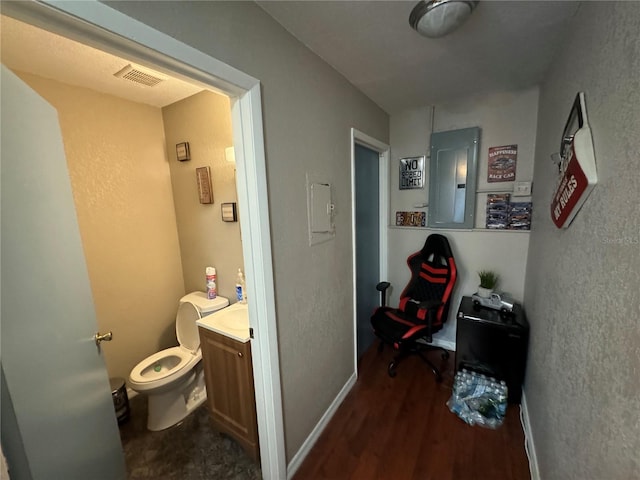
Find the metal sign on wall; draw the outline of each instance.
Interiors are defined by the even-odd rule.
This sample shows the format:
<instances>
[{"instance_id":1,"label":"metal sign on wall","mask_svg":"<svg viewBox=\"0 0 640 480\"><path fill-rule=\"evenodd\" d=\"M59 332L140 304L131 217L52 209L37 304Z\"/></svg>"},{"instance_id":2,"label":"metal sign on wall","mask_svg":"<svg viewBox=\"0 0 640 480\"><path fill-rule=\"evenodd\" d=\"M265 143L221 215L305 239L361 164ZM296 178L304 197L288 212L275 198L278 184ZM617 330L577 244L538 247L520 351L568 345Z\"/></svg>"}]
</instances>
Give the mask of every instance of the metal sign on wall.
<instances>
[{"instance_id":1,"label":"metal sign on wall","mask_svg":"<svg viewBox=\"0 0 640 480\"><path fill-rule=\"evenodd\" d=\"M396 211L396 226L424 227L426 226L426 213L417 211L412 212L408 211Z\"/></svg>"},{"instance_id":2,"label":"metal sign on wall","mask_svg":"<svg viewBox=\"0 0 640 480\"><path fill-rule=\"evenodd\" d=\"M423 188L424 182L424 166L425 156L419 157L409 157L400 159L399 182L399 187L401 190L406 189L414 189Z\"/></svg>"},{"instance_id":3,"label":"metal sign on wall","mask_svg":"<svg viewBox=\"0 0 640 480\"><path fill-rule=\"evenodd\" d=\"M551 216L554 223L558 228L567 228L582 206L597 183L597 175L594 150L591 131L588 123L584 93L578 92L564 130L561 144L558 180L551 204Z\"/></svg>"}]
</instances>

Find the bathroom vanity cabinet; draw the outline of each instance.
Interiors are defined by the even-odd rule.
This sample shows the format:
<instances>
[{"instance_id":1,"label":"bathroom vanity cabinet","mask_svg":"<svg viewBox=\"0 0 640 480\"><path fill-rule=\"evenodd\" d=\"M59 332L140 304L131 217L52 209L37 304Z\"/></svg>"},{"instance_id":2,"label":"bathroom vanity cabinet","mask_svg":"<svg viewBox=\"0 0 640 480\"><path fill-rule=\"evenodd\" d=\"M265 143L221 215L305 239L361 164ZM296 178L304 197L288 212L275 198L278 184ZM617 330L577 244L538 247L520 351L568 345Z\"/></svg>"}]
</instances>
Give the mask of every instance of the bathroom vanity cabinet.
<instances>
[{"instance_id":1,"label":"bathroom vanity cabinet","mask_svg":"<svg viewBox=\"0 0 640 480\"><path fill-rule=\"evenodd\" d=\"M216 428L237 440L247 452L255 461L259 461L259 448L255 402L255 398L250 341L242 342L210 330L199 327L207 396L207 401Z\"/></svg>"}]
</instances>

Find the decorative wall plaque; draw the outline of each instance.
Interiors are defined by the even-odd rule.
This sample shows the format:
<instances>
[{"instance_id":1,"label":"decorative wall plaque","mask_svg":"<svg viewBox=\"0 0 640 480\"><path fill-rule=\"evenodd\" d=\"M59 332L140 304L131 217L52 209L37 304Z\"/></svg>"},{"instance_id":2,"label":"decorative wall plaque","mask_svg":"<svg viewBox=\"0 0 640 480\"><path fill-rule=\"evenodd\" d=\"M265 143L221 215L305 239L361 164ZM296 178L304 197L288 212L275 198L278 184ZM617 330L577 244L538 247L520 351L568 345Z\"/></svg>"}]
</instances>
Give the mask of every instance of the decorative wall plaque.
<instances>
[{"instance_id":1,"label":"decorative wall plaque","mask_svg":"<svg viewBox=\"0 0 640 480\"><path fill-rule=\"evenodd\" d=\"M505 145L507 146L490 147L488 154L488 176L487 180L489 183L515 181L516 174L517 154L517 145Z\"/></svg>"},{"instance_id":2,"label":"decorative wall plaque","mask_svg":"<svg viewBox=\"0 0 640 480\"><path fill-rule=\"evenodd\" d=\"M425 156L419 157L409 157L400 159L399 182L399 189L416 189L423 188L424 182L424 164Z\"/></svg>"},{"instance_id":3,"label":"decorative wall plaque","mask_svg":"<svg viewBox=\"0 0 640 480\"><path fill-rule=\"evenodd\" d=\"M199 199L201 204L213 204L213 198L210 175L210 170L208 166L196 168L197 183L198 187Z\"/></svg>"},{"instance_id":4,"label":"decorative wall plaque","mask_svg":"<svg viewBox=\"0 0 640 480\"><path fill-rule=\"evenodd\" d=\"M415 212L401 211L396 211L396 226L424 227L426 226L426 216L425 212L413 211Z\"/></svg>"}]
</instances>

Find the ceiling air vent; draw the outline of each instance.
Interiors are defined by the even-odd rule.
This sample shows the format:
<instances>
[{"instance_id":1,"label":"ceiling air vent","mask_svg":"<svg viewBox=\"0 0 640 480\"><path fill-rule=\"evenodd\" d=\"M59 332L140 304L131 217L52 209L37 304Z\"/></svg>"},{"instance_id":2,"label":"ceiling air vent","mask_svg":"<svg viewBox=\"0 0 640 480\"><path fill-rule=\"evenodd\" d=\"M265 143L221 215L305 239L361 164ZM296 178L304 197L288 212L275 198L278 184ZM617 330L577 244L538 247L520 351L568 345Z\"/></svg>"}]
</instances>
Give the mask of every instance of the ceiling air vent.
<instances>
[{"instance_id":1,"label":"ceiling air vent","mask_svg":"<svg viewBox=\"0 0 640 480\"><path fill-rule=\"evenodd\" d=\"M128 80L139 84L151 87L156 85L165 80L165 78L153 71L129 64L119 71L114 74L114 76Z\"/></svg>"}]
</instances>

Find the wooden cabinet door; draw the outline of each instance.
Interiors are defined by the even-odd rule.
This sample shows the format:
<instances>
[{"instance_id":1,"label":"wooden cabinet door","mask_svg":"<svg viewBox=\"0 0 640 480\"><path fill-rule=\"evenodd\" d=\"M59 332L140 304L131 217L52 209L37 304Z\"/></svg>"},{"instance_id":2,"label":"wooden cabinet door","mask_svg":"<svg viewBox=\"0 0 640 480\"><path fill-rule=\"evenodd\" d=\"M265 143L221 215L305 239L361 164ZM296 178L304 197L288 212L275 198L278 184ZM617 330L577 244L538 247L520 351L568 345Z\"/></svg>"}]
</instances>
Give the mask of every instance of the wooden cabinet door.
<instances>
[{"instance_id":1,"label":"wooden cabinet door","mask_svg":"<svg viewBox=\"0 0 640 480\"><path fill-rule=\"evenodd\" d=\"M259 452L251 353L250 342L242 343L206 329L200 328L201 345L204 365L205 380L207 389L207 400L214 423L219 430L228 434L237 440L254 459L258 460Z\"/></svg>"}]
</instances>

